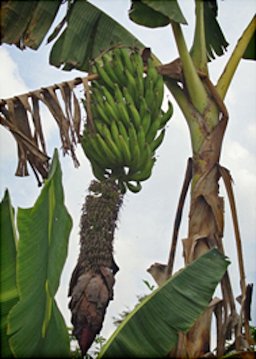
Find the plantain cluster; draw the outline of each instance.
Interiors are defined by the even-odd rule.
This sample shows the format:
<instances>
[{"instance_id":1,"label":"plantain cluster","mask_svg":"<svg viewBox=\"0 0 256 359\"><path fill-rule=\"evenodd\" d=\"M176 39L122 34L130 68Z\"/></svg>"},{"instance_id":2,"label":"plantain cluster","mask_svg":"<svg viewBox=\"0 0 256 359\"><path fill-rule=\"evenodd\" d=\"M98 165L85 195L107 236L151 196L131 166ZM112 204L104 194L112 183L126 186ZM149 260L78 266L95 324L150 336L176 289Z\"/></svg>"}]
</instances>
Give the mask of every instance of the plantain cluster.
<instances>
[{"instance_id":1,"label":"plantain cluster","mask_svg":"<svg viewBox=\"0 0 256 359\"><path fill-rule=\"evenodd\" d=\"M164 92L164 84L162 76L158 73L150 57L144 73L144 65L141 55L136 51L129 52L127 48L115 48L113 51L103 54L100 61L95 62L93 71L99 75L99 80L91 82L90 91L90 109L92 114L93 126L86 122L82 139L82 147L91 164L93 173L98 180L104 180L110 177L116 180L123 194L127 188L133 192L138 192L141 188L141 183L150 177L155 160L155 152L162 142L165 134L165 126L172 115L173 109L170 103L166 113L161 110ZM88 114L88 98L83 101Z\"/></svg>"}]
</instances>

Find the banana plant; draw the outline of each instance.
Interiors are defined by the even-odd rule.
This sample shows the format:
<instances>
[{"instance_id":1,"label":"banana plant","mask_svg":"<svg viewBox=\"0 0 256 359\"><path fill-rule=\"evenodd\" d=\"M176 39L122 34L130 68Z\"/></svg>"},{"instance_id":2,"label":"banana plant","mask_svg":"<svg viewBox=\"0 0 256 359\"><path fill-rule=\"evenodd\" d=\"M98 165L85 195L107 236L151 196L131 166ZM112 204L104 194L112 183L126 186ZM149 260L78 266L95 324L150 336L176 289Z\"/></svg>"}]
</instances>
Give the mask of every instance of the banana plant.
<instances>
[{"instance_id":1,"label":"banana plant","mask_svg":"<svg viewBox=\"0 0 256 359\"><path fill-rule=\"evenodd\" d=\"M189 50L185 41L181 25L185 21L176 1L171 3L148 1L137 2L133 0L129 18L141 25L151 27L170 25L177 47L179 55L178 59L166 65L159 65L159 71L165 75L166 84L176 100L185 117L190 132L192 151L192 156L187 173L187 180L191 182L191 191L188 236L183 242L185 265L191 263L215 245L223 253L223 227L224 219L223 200L219 195L219 178L222 177L227 189L234 222L239 263L242 298L246 302L246 287L240 237L229 171L219 164L222 143L229 118L228 111L224 103L224 99L236 69L243 56L256 56L248 53L255 36L256 20L254 16L242 35L215 87L209 78L208 63L212 56L214 51L224 49L228 45L216 21L217 7L216 2L200 1L195 2L196 24L192 48ZM209 328L211 318L201 317L193 327L177 346L175 356L199 357L209 350L210 334ZM227 309L222 313L229 317L231 327L234 331L236 344L239 348L238 327L237 314L228 274L227 272L222 281L223 300ZM223 337L227 338L227 332L218 333L218 339L217 356L222 355L224 348ZM242 308L241 312L245 322L245 337L248 344L251 342L248 319ZM170 255L170 259L166 271L166 278L172 274L175 245L173 245ZM214 42L213 33L219 39L218 48ZM212 25L212 32L207 32L207 26ZM169 15L169 12L176 15L175 17ZM143 15L148 12L148 17ZM223 327L224 323L219 324Z\"/></svg>"}]
</instances>

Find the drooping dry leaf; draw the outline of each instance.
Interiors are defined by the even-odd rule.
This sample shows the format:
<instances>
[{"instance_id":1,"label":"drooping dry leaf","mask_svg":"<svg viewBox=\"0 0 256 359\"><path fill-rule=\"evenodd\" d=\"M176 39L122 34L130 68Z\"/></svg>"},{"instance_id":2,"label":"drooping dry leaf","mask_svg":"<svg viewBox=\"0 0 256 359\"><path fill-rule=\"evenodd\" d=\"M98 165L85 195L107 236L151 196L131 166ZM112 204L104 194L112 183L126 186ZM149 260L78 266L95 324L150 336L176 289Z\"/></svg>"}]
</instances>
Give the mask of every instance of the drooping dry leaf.
<instances>
[{"instance_id":1,"label":"drooping dry leaf","mask_svg":"<svg viewBox=\"0 0 256 359\"><path fill-rule=\"evenodd\" d=\"M41 144L44 153L45 152L46 154L46 147L41 124L39 108L39 101L37 97L32 94L31 99L32 97L33 111L33 120L35 128L35 132L34 137L35 140L37 145Z\"/></svg>"},{"instance_id":2,"label":"drooping dry leaf","mask_svg":"<svg viewBox=\"0 0 256 359\"><path fill-rule=\"evenodd\" d=\"M80 138L81 134L80 135L81 119L81 112L78 100L76 96L73 91L73 105L74 111L73 122L74 128L78 141L79 142L80 142Z\"/></svg>"},{"instance_id":3,"label":"drooping dry leaf","mask_svg":"<svg viewBox=\"0 0 256 359\"><path fill-rule=\"evenodd\" d=\"M6 106L1 105L1 111L4 116L1 116L1 124L11 131L16 141L18 149L18 163L16 173L17 176L28 176L28 171L27 162L31 165L33 171L38 181L38 184L41 185L40 175L43 179L47 177L48 169L48 162L49 158L46 153L41 151L32 135L32 132L28 118L28 111L31 112L31 107L28 101L28 95L21 95L23 96L13 98L6 101Z\"/></svg>"},{"instance_id":4,"label":"drooping dry leaf","mask_svg":"<svg viewBox=\"0 0 256 359\"><path fill-rule=\"evenodd\" d=\"M70 136L70 126L69 122L67 118L64 114L62 109L55 91L56 91L53 86L41 89L41 98L52 114L56 121L58 125L61 139L63 147L63 151L64 155L70 153L74 162L75 166L79 166L78 160L75 154L74 144Z\"/></svg>"},{"instance_id":5,"label":"drooping dry leaf","mask_svg":"<svg viewBox=\"0 0 256 359\"><path fill-rule=\"evenodd\" d=\"M41 185L43 180L48 177L49 163L49 156L47 155L46 144L41 121L40 108L40 103L47 107L58 125L62 145L63 153L71 155L75 166L79 165L75 152L75 146L80 142L81 113L80 105L75 91L75 87L83 83L83 78L75 78L73 80L43 88L5 100L0 100L0 125L2 125L12 133L17 144L18 150L18 163L16 173L17 176L25 176L29 175L27 163L29 163L37 179L39 185ZM56 91L60 91L61 97L59 98ZM91 78L95 80L95 74ZM84 89L85 93L90 90Z\"/></svg>"},{"instance_id":6,"label":"drooping dry leaf","mask_svg":"<svg viewBox=\"0 0 256 359\"><path fill-rule=\"evenodd\" d=\"M75 98L75 94L72 87L72 84L71 84L67 82L64 82L58 85L58 86L60 90L65 106L66 117L68 121L70 129L70 133L72 140L73 143L77 143L76 134L76 132L74 126L74 118L72 106L72 97L73 99Z\"/></svg>"}]
</instances>

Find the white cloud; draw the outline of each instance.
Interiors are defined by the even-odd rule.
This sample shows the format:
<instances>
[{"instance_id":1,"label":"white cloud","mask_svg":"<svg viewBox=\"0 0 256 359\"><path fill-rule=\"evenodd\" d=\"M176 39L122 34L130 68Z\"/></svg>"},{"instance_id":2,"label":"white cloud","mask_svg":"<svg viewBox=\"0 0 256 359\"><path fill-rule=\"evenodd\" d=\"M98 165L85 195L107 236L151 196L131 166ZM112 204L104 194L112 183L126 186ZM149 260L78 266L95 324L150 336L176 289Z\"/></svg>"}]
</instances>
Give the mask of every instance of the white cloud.
<instances>
[{"instance_id":1,"label":"white cloud","mask_svg":"<svg viewBox=\"0 0 256 359\"><path fill-rule=\"evenodd\" d=\"M1 47L0 50L1 65L0 68L0 99L11 97L15 94L20 94L28 91L29 90L21 76L19 72L18 67L13 60L10 55L6 48Z\"/></svg>"},{"instance_id":2,"label":"white cloud","mask_svg":"<svg viewBox=\"0 0 256 359\"><path fill-rule=\"evenodd\" d=\"M256 164L256 155L248 151L245 145L243 145L239 142L228 139L224 146L222 156L222 163L227 163L227 166L235 173L234 180L236 183L236 177L238 178L238 182L244 190L255 189L256 183L256 176L255 172Z\"/></svg>"},{"instance_id":3,"label":"white cloud","mask_svg":"<svg viewBox=\"0 0 256 359\"><path fill-rule=\"evenodd\" d=\"M27 92L28 90L24 80L20 76L18 68L14 61L13 61L6 48L0 47L0 56L1 60L0 73L0 99L11 97L16 93L16 94ZM11 134L7 130L0 126L0 135L1 161L3 160L3 156L8 158L8 159L16 157L16 148L14 140Z\"/></svg>"},{"instance_id":4,"label":"white cloud","mask_svg":"<svg viewBox=\"0 0 256 359\"><path fill-rule=\"evenodd\" d=\"M253 142L255 147L254 147L256 150L256 124L254 123L252 123L248 125L246 129L247 133L247 138L248 136L249 141Z\"/></svg>"}]
</instances>

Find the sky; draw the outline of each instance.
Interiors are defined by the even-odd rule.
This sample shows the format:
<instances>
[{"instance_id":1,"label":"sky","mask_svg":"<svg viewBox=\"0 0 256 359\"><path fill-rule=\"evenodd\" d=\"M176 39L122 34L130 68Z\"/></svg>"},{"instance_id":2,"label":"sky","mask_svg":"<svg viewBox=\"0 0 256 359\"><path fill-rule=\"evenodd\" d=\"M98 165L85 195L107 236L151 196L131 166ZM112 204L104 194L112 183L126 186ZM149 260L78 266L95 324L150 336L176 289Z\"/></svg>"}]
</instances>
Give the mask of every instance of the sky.
<instances>
[{"instance_id":1,"label":"sky","mask_svg":"<svg viewBox=\"0 0 256 359\"><path fill-rule=\"evenodd\" d=\"M126 193L120 213L114 242L115 258L120 269L116 276L116 283L114 289L114 300L109 305L101 334L107 338L114 330L113 318L128 308L132 308L137 302L137 296L150 293L142 280L155 284L146 270L154 262L167 263L176 208L185 172L187 159L191 154L190 139L186 123L174 100L170 94L166 93L165 103L168 97L174 104L174 114L168 126L165 139L157 153L157 161L150 179L144 182L142 190L138 194ZM242 60L227 94L225 101L230 117L224 140L220 163L230 170L234 183L234 188L242 240L247 284L252 282L256 286L256 266L255 262L256 246L256 104L255 88L256 70L254 62ZM21 51L13 46L5 45L0 46L0 98L6 98L86 74L77 71L65 72L48 65L49 48L44 41L38 51L29 50ZM73 219L73 226L69 243L69 250L57 296L57 303L69 326L70 316L67 295L70 277L77 260L79 249L79 222L81 210L89 184L93 178L90 166L81 149L77 147L77 155L81 164L78 169L74 168L71 158L60 155L66 206ZM12 137L6 129L0 126L0 198L2 199L6 188L9 189L13 206L27 208L32 206L40 192L33 174L28 177L20 178L14 176L17 163L16 145ZM126 27L157 55L164 64L178 57L170 27L159 29L146 29L131 22L128 17L129 0L94 0L93 2ZM237 41L255 12L256 4L254 0L226 0L219 2L219 21L227 40L230 44L226 54L209 65L211 80L216 83ZM225 199L225 221L224 244L226 255L231 259L230 272L235 297L240 294L235 241L230 211L226 197L224 186L220 180L220 193ZM52 155L55 147L61 147L54 121L45 108L42 113L44 131L46 135L49 155ZM182 27L189 47L192 41L194 25L194 2L184 0L179 2L189 25ZM187 220L189 203L188 198L185 206L175 262L175 271L183 266L181 239L187 236ZM256 287L254 292L252 307L253 322L256 326Z\"/></svg>"}]
</instances>

